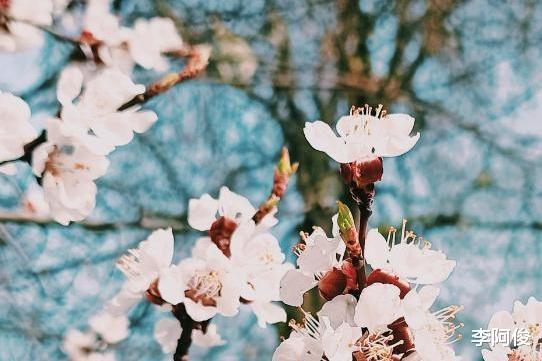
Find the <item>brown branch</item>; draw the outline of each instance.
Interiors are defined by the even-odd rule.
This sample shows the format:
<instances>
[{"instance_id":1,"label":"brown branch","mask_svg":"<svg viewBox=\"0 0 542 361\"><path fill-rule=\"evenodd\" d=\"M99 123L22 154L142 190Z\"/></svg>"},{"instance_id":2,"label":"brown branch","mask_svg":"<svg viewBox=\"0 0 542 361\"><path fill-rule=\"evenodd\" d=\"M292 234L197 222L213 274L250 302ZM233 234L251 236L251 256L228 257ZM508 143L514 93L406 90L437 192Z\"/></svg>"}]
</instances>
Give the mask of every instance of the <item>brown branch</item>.
<instances>
[{"instance_id":1,"label":"brown branch","mask_svg":"<svg viewBox=\"0 0 542 361\"><path fill-rule=\"evenodd\" d=\"M207 45L196 45L187 47L175 53L174 54L180 57L188 57L188 62L181 72L173 73L169 73L147 87L145 92L136 96L126 103L119 107L118 111L123 111L133 106L142 104L156 96L163 93L186 80L194 78L203 72L207 67L210 55L210 47Z\"/></svg>"},{"instance_id":2,"label":"brown branch","mask_svg":"<svg viewBox=\"0 0 542 361\"><path fill-rule=\"evenodd\" d=\"M189 316L183 303L174 306L172 313L175 317L180 323L182 330L182 332L177 344L177 347L174 356L174 361L188 361L188 354L192 341L192 332L196 325L196 322Z\"/></svg>"}]
</instances>

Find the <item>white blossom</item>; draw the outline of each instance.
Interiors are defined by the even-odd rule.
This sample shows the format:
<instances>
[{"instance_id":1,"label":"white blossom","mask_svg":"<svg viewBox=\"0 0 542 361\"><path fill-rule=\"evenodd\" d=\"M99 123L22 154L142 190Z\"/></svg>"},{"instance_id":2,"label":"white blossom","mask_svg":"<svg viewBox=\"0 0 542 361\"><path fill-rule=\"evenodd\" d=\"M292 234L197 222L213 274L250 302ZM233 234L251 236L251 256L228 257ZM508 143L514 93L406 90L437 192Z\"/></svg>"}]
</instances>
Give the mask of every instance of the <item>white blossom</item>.
<instances>
[{"instance_id":1,"label":"white blossom","mask_svg":"<svg viewBox=\"0 0 542 361\"><path fill-rule=\"evenodd\" d=\"M32 165L34 174L42 179L42 184L44 192L44 196L50 207L51 216L59 223L66 225L71 221L79 221L88 216L94 208L97 189L94 181L105 174L109 164L107 157L94 154L85 147L71 138L63 135L62 124L59 119L50 119L47 124L47 141L38 146L32 153Z\"/></svg>"},{"instance_id":2,"label":"white blossom","mask_svg":"<svg viewBox=\"0 0 542 361\"><path fill-rule=\"evenodd\" d=\"M85 12L83 20L83 30L93 35L93 38L107 46L119 46L122 41L122 31L118 17L110 13L110 0L87 0Z\"/></svg>"},{"instance_id":3,"label":"white blossom","mask_svg":"<svg viewBox=\"0 0 542 361\"><path fill-rule=\"evenodd\" d=\"M155 230L146 240L139 243L138 248L129 250L128 253L122 256L117 263L117 266L128 278L126 285L128 293L123 295L123 299L118 299L118 303L129 302L130 296L129 292L136 293L141 293L147 290L153 282L157 280L160 276L169 271L173 256L174 246L174 240L172 228Z\"/></svg>"},{"instance_id":4,"label":"white blossom","mask_svg":"<svg viewBox=\"0 0 542 361\"><path fill-rule=\"evenodd\" d=\"M260 231L252 220L247 220L236 228L232 235L230 243L230 258L235 266L246 275L246 287L243 288L241 296L246 300L253 301L267 302L280 300L279 290L280 282L285 273L294 266L285 262L285 256L282 252L278 240L271 234L264 231Z\"/></svg>"},{"instance_id":5,"label":"white blossom","mask_svg":"<svg viewBox=\"0 0 542 361\"><path fill-rule=\"evenodd\" d=\"M163 318L158 321L155 325L154 332L154 336L157 341L160 345L164 353L172 353L176 348L178 340L182 333L182 328L178 320L171 318Z\"/></svg>"},{"instance_id":6,"label":"white blossom","mask_svg":"<svg viewBox=\"0 0 542 361\"><path fill-rule=\"evenodd\" d=\"M193 320L200 322L207 320L218 314L228 317L237 315L240 304L239 299L242 285L246 282L244 275L234 267L231 260L224 255L209 239L204 237L198 240L198 244L194 247L192 257L182 260L178 265L170 267L168 271L163 273L159 280L158 289L162 298L173 305L183 302L187 312Z\"/></svg>"},{"instance_id":7,"label":"white blossom","mask_svg":"<svg viewBox=\"0 0 542 361\"><path fill-rule=\"evenodd\" d=\"M57 98L62 105L61 118L63 122L65 135L74 137L88 148L97 154L109 154L116 146L128 144L132 139L134 132L142 133L148 130L158 118L153 111L139 111L138 105L122 111L117 111L121 106L136 96L143 93L146 88L142 85L134 84L128 76L117 70L107 69L100 72L85 83L83 92L83 75L78 68L73 66L65 69L60 76L57 89Z\"/></svg>"},{"instance_id":8,"label":"white blossom","mask_svg":"<svg viewBox=\"0 0 542 361\"><path fill-rule=\"evenodd\" d=\"M448 260L443 252L430 249L430 243L424 242L412 232L405 231L406 221L404 221L400 240L397 244L395 237L396 233L395 229L391 229L387 240L380 234L376 228L369 231L366 237L366 242L365 255L367 263L374 269L379 269L397 276L401 279L416 284L433 284L441 282L448 278L457 263L452 260Z\"/></svg>"},{"instance_id":9,"label":"white blossom","mask_svg":"<svg viewBox=\"0 0 542 361\"><path fill-rule=\"evenodd\" d=\"M35 26L46 26L52 23L53 4L52 0L10 0L0 3L0 16L5 18L5 22L0 29L0 51L6 51L10 52L22 50L30 47L40 45L43 40L43 35L41 30Z\"/></svg>"},{"instance_id":10,"label":"white blossom","mask_svg":"<svg viewBox=\"0 0 542 361\"><path fill-rule=\"evenodd\" d=\"M439 289L433 286L424 286L419 292L414 289L409 292L403 300L403 310L405 319L413 336L417 355L421 361L431 361L435 360L450 361L460 360L450 345L459 339L455 331L463 325L454 323L456 314L463 308L458 306L450 306L435 312L431 312L430 308L433 304L439 293Z\"/></svg>"},{"instance_id":11,"label":"white blossom","mask_svg":"<svg viewBox=\"0 0 542 361\"><path fill-rule=\"evenodd\" d=\"M211 323L207 327L205 332L196 328L192 332L192 340L195 345L206 348L224 345L226 343L218 332L218 329L216 325Z\"/></svg>"},{"instance_id":12,"label":"white blossom","mask_svg":"<svg viewBox=\"0 0 542 361\"><path fill-rule=\"evenodd\" d=\"M183 47L183 42L176 29L173 21L168 18L155 17L150 19L137 19L132 29L126 29L124 37L128 47L129 54L136 63L144 68L162 71L166 70L168 66L168 62L163 56L164 53L179 50Z\"/></svg>"},{"instance_id":13,"label":"white blossom","mask_svg":"<svg viewBox=\"0 0 542 361\"><path fill-rule=\"evenodd\" d=\"M324 152L339 163L349 163L377 157L393 157L401 155L411 149L419 139L419 132L415 136L410 136L414 123L414 118L405 114L385 114L380 105L373 114L372 108L367 106L354 111L350 115L341 117L337 123L336 127L339 137L335 134L329 125L321 121L311 123L307 122L304 129L305 137L314 149Z\"/></svg>"},{"instance_id":14,"label":"white blossom","mask_svg":"<svg viewBox=\"0 0 542 361\"><path fill-rule=\"evenodd\" d=\"M393 334L385 327L378 331L370 332L363 329L361 325L357 324L354 319L354 311L357 306L356 298L351 295L338 295L332 301L326 302L316 317L302 310L304 317L302 323L297 323L292 320L289 324L293 330L289 338L281 343L273 355L273 361L299 360L316 361L326 360L333 361L348 361L361 359L375 361L389 361L396 346L400 345L401 341L393 341ZM372 308L371 311L378 312L377 308ZM381 302L390 303L386 300L380 299ZM391 296L380 294L384 297ZM391 298L396 298L394 293Z\"/></svg>"},{"instance_id":15,"label":"white blossom","mask_svg":"<svg viewBox=\"0 0 542 361\"><path fill-rule=\"evenodd\" d=\"M499 344L491 345L491 350L483 349L482 353L484 361L519 360L538 361L542 360L542 352L538 347L539 341L542 337L542 302L531 296L526 304L517 301L514 303L513 312L504 311L500 311L494 314L490 320L488 325L488 329L495 329L508 330L512 333L517 333L520 328L529 331L530 345L519 345L515 348L511 348L510 345Z\"/></svg>"},{"instance_id":16,"label":"white blossom","mask_svg":"<svg viewBox=\"0 0 542 361\"><path fill-rule=\"evenodd\" d=\"M24 145L37 137L37 133L30 123L31 112L29 107L24 100L9 93L0 92L0 161L5 161L17 159L24 154Z\"/></svg>"},{"instance_id":17,"label":"white blossom","mask_svg":"<svg viewBox=\"0 0 542 361\"><path fill-rule=\"evenodd\" d=\"M303 241L306 242L295 249L298 255L297 264L299 268L288 271L281 280L280 287L280 296L282 301L288 305L299 306L303 303L303 295L318 284L318 280L328 271L335 267L339 267L341 263L345 247L339 235L329 238L321 228L317 228Z\"/></svg>"},{"instance_id":18,"label":"white blossom","mask_svg":"<svg viewBox=\"0 0 542 361\"><path fill-rule=\"evenodd\" d=\"M197 199L190 199L188 211L188 222L192 228L202 231L209 230L218 217L223 216L236 221L238 224L249 220L256 213L256 209L252 205L249 200L242 196L231 191L226 187L221 187L218 199L212 198L209 194L205 194Z\"/></svg>"},{"instance_id":19,"label":"white blossom","mask_svg":"<svg viewBox=\"0 0 542 361\"><path fill-rule=\"evenodd\" d=\"M101 312L89 318L89 325L107 344L115 344L125 339L128 335L129 319L124 315L118 316L114 316L106 312Z\"/></svg>"}]
</instances>

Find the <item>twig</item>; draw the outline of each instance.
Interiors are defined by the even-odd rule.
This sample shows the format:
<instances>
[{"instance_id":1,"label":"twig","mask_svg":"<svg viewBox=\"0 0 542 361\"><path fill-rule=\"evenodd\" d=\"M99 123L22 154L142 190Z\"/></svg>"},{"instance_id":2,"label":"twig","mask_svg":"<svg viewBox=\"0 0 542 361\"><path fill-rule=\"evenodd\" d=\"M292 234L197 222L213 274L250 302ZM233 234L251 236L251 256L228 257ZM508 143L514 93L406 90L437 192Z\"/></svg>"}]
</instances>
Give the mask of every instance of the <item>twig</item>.
<instances>
[{"instance_id":1,"label":"twig","mask_svg":"<svg viewBox=\"0 0 542 361\"><path fill-rule=\"evenodd\" d=\"M174 361L188 361L188 352L192 342L192 332L196 325L196 322L189 316L183 303L176 305L173 309L173 314L181 324L182 332L177 344L177 347L174 356Z\"/></svg>"},{"instance_id":2,"label":"twig","mask_svg":"<svg viewBox=\"0 0 542 361\"><path fill-rule=\"evenodd\" d=\"M188 62L181 72L174 73L170 73L148 86L145 92L136 96L126 103L119 107L118 111L123 111L133 106L142 104L156 96L187 80L195 77L202 73L207 67L210 55L210 47L206 45L197 45L188 47L175 53L177 56L188 57Z\"/></svg>"}]
</instances>

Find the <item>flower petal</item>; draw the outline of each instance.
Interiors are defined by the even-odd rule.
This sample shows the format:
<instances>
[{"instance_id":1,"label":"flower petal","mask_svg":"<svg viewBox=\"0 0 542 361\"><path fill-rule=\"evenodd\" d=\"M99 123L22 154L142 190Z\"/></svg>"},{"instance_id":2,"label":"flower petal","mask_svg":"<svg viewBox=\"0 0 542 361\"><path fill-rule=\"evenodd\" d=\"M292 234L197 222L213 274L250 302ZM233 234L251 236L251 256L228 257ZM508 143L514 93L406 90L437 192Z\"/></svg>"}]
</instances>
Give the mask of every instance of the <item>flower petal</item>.
<instances>
[{"instance_id":1,"label":"flower petal","mask_svg":"<svg viewBox=\"0 0 542 361\"><path fill-rule=\"evenodd\" d=\"M384 237L379 233L378 229L374 228L367 233L366 240L365 257L368 264L374 269L388 269L388 259L390 256L390 251L388 243Z\"/></svg>"},{"instance_id":2,"label":"flower petal","mask_svg":"<svg viewBox=\"0 0 542 361\"><path fill-rule=\"evenodd\" d=\"M83 74L80 69L75 66L69 66L61 72L60 77L57 84L57 88L56 92L57 98L62 105L70 104L81 92L82 87L83 83Z\"/></svg>"},{"instance_id":3,"label":"flower petal","mask_svg":"<svg viewBox=\"0 0 542 361\"><path fill-rule=\"evenodd\" d=\"M303 295L309 290L316 286L317 282L312 275L307 275L299 270L290 270L285 275L281 281L280 286L280 298L285 303L292 306L301 306L303 302Z\"/></svg>"},{"instance_id":4,"label":"flower petal","mask_svg":"<svg viewBox=\"0 0 542 361\"><path fill-rule=\"evenodd\" d=\"M202 231L210 229L211 224L216 220L216 215L218 208L218 201L213 198L209 194L205 194L198 199L189 199L188 222L191 227L198 230Z\"/></svg>"}]
</instances>

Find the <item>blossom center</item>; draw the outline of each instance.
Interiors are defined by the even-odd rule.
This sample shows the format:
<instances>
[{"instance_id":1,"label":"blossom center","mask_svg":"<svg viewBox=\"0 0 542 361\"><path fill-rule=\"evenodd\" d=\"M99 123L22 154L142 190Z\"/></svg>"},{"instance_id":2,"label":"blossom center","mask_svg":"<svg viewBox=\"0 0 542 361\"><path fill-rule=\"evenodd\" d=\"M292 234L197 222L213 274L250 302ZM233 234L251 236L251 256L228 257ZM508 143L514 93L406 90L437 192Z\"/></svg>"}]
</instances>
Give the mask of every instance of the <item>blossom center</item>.
<instances>
[{"instance_id":1,"label":"blossom center","mask_svg":"<svg viewBox=\"0 0 542 361\"><path fill-rule=\"evenodd\" d=\"M70 165L66 164L62 161L62 155L68 155L73 154L74 150L75 150L73 146L60 146L62 147L55 146L53 150L49 154L48 158L45 163L45 171L56 177L64 172L71 173L77 170L90 170L89 166L83 163L79 162L74 163Z\"/></svg>"},{"instance_id":2,"label":"blossom center","mask_svg":"<svg viewBox=\"0 0 542 361\"><path fill-rule=\"evenodd\" d=\"M386 335L389 331L379 332L374 333L370 334L366 334L358 341L359 349L365 360L370 361L388 361L392 359L392 356L394 347L399 345L404 342L401 340L391 345L390 342L393 338L393 335Z\"/></svg>"},{"instance_id":3,"label":"blossom center","mask_svg":"<svg viewBox=\"0 0 542 361\"><path fill-rule=\"evenodd\" d=\"M218 272L214 270L201 272L195 274L188 282L188 288L185 292L185 296L191 299L195 302L200 302L205 306L217 306L216 298L219 297L222 289L222 284L220 280Z\"/></svg>"}]
</instances>

